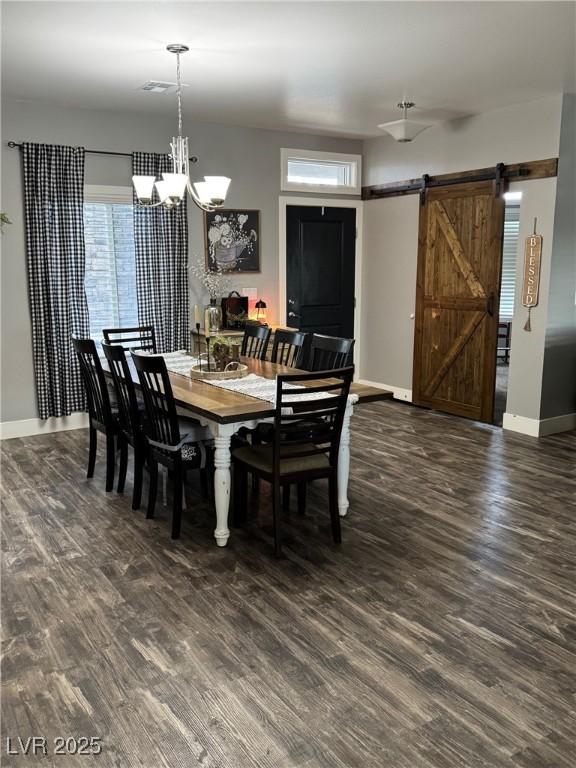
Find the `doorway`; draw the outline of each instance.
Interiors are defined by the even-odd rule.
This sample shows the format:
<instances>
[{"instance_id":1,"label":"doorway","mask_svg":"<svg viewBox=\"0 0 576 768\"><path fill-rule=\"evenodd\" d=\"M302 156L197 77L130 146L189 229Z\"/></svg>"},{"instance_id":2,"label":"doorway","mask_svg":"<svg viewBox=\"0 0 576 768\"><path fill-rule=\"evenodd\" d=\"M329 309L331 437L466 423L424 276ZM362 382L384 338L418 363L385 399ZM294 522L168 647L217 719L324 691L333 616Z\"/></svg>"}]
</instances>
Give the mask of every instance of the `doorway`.
<instances>
[{"instance_id":1,"label":"doorway","mask_svg":"<svg viewBox=\"0 0 576 768\"><path fill-rule=\"evenodd\" d=\"M420 230L417 277L413 388L413 399L416 404L493 424L503 231L504 225L504 201L501 195L495 195L492 182L475 182L428 189L420 214Z\"/></svg>"},{"instance_id":2,"label":"doorway","mask_svg":"<svg viewBox=\"0 0 576 768\"><path fill-rule=\"evenodd\" d=\"M502 426L506 405L508 386L512 331L512 320L514 312L516 277L516 265L519 235L520 213L520 206L518 202L510 202L506 199L502 253L501 284L500 294L496 372L494 410L493 423L498 426Z\"/></svg>"},{"instance_id":3,"label":"doorway","mask_svg":"<svg viewBox=\"0 0 576 768\"><path fill-rule=\"evenodd\" d=\"M361 358L360 317L362 283L361 279L362 259L362 234L363 204L360 199L285 195L279 197L279 248L278 321L281 325L294 327L306 324L310 331L319 333L331 326L343 326L342 331L347 330L350 338L355 338L354 363L358 371ZM311 210L310 220L316 220L320 231L327 228L331 223L341 227L341 233L346 243L345 259L341 241L337 244L338 259L333 258L332 262L341 265L343 258L345 263L344 271L350 276L350 239L351 235L353 246L352 279L340 284L339 289L344 291L348 308L348 316L345 323L329 321L328 317L310 319L306 309L304 318L287 317L289 312L300 314L297 304L289 306L288 299L303 299L288 292L288 262L289 208L301 209L302 218L298 227L302 243L306 244L306 231L312 222L306 220L306 210ZM346 224L337 222L339 215L338 211L348 211ZM314 303L315 299L309 292L304 298L306 303ZM342 300L329 297L329 303L337 303ZM291 222L292 238L297 226ZM337 279L341 279L342 271L339 266ZM350 331L350 306L352 311L352 325ZM316 324L315 319L323 319ZM329 277L336 279L335 274Z\"/></svg>"},{"instance_id":4,"label":"doorway","mask_svg":"<svg viewBox=\"0 0 576 768\"><path fill-rule=\"evenodd\" d=\"M356 211L352 208L319 206L303 206L289 205L286 209L286 324L307 333L318 333L349 338L354 337Z\"/></svg>"}]
</instances>

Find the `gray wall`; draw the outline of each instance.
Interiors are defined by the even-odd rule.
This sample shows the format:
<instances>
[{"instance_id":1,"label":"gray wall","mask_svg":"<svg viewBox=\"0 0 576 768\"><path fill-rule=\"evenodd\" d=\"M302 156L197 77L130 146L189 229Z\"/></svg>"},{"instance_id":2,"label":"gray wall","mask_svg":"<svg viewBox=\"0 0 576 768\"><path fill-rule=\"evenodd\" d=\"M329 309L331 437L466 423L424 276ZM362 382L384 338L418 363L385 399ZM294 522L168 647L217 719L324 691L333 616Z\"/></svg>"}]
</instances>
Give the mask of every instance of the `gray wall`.
<instances>
[{"instance_id":1,"label":"gray wall","mask_svg":"<svg viewBox=\"0 0 576 768\"><path fill-rule=\"evenodd\" d=\"M80 145L87 148L129 152L134 150L166 152L175 127L172 113L164 117L136 114L70 109L43 104L10 101L2 104L2 208L13 221L2 238L1 278L1 333L2 355L0 421L7 421L37 417L32 364L31 335L27 288L20 156L18 151L5 147L8 140ZM356 153L361 151L361 142L319 136L189 122L185 127L190 139L192 151L200 159L191 172L195 178L208 173L228 175L232 178L228 206L261 209L261 274L237 279L238 286L255 287L269 305L271 320L276 319L278 282L278 198L280 191L280 147L292 147ZM127 158L88 155L86 162L86 184L131 186L131 161ZM189 209L190 239L190 257L204 255L204 239L201 212L191 203ZM190 303L205 301L193 283Z\"/></svg>"},{"instance_id":2,"label":"gray wall","mask_svg":"<svg viewBox=\"0 0 576 768\"><path fill-rule=\"evenodd\" d=\"M520 104L469 118L435 126L421 134L413 143L399 144L389 137L381 137L364 142L364 184L375 184L418 177L425 173L434 174L459 171L505 163L543 159L558 156L562 105L561 95L529 104ZM365 205L364 252L364 289L387 296L387 303L380 303L377 311L372 302L362 301L363 349L374 349L374 355L363 357L361 377L401 390L411 390L414 323L409 316L414 310L419 208L416 196L372 201ZM548 284L551 266L556 194L556 178L514 183L509 189L522 191L520 234L521 239L531 231L534 216L538 216L539 229L544 235L540 305L533 310L533 333L522 332L525 316L517 305L514 318L507 411L514 415L535 419L540 418L545 343L548 311ZM522 272L523 254L519 248L517 274Z\"/></svg>"},{"instance_id":3,"label":"gray wall","mask_svg":"<svg viewBox=\"0 0 576 768\"><path fill-rule=\"evenodd\" d=\"M550 418L569 413L576 413L576 94L565 94L563 101L556 203L554 221L554 235L551 266L551 273L544 358L544 373L542 387L541 418Z\"/></svg>"}]
</instances>

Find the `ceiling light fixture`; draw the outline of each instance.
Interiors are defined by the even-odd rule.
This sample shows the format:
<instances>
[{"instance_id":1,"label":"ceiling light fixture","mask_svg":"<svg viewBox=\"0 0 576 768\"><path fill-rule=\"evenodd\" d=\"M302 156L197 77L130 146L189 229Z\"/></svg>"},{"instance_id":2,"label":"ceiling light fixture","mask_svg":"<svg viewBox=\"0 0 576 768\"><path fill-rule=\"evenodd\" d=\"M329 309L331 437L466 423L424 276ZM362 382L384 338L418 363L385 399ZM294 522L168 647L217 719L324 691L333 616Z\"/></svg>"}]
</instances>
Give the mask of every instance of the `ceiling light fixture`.
<instances>
[{"instance_id":1,"label":"ceiling light fixture","mask_svg":"<svg viewBox=\"0 0 576 768\"><path fill-rule=\"evenodd\" d=\"M210 212L224 205L230 181L226 176L205 176L202 182L191 183L189 176L189 161L188 138L182 136L182 87L180 69L180 55L188 51L189 47L181 44L171 44L166 47L168 51L175 54L177 59L177 97L178 119L178 135L171 140L171 156L174 170L170 173L162 173L162 180L156 181L156 177L149 175L132 176L132 178L138 202L141 206L152 207L163 205L167 208L175 207L183 201L187 190L194 202L202 210ZM154 190L159 201L154 202Z\"/></svg>"},{"instance_id":2,"label":"ceiling light fixture","mask_svg":"<svg viewBox=\"0 0 576 768\"><path fill-rule=\"evenodd\" d=\"M408 119L407 115L407 111L415 106L414 102L402 101L397 106L403 110L404 114L402 119L378 125L378 128L387 132L398 142L403 143L410 142L419 134L431 126L431 124L416 121Z\"/></svg>"}]
</instances>

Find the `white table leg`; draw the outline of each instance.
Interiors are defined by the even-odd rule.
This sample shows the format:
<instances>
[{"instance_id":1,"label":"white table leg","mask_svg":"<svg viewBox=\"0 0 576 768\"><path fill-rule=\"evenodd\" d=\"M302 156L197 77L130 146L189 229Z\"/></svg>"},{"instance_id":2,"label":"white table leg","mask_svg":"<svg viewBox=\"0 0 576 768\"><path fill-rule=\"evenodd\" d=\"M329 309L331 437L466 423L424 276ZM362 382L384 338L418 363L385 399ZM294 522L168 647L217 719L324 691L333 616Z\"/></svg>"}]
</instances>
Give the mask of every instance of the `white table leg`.
<instances>
[{"instance_id":1,"label":"white table leg","mask_svg":"<svg viewBox=\"0 0 576 768\"><path fill-rule=\"evenodd\" d=\"M349 506L348 496L347 494L348 488L350 457L350 420L353 409L352 405L348 404L346 408L344 417L339 450L337 471L338 475L338 505L340 517L344 517L347 513Z\"/></svg>"},{"instance_id":2,"label":"white table leg","mask_svg":"<svg viewBox=\"0 0 576 768\"><path fill-rule=\"evenodd\" d=\"M230 445L233 432L232 425L217 425L214 436L215 450L215 459L214 494L217 524L214 534L217 545L221 547L226 546L230 533L228 526L228 516L230 496L231 476L230 470L231 458Z\"/></svg>"}]
</instances>

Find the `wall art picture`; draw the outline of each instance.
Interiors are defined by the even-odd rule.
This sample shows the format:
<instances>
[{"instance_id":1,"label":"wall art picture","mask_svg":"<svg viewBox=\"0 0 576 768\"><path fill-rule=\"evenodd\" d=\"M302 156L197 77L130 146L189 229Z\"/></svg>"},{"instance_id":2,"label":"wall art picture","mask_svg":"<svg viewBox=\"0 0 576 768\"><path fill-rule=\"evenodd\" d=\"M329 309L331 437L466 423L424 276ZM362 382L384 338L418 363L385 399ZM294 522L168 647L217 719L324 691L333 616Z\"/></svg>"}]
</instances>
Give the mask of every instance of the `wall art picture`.
<instances>
[{"instance_id":1,"label":"wall art picture","mask_svg":"<svg viewBox=\"0 0 576 768\"><path fill-rule=\"evenodd\" d=\"M214 271L221 270L225 272L239 273L260 271L260 210L220 209L219 210L205 214L205 231L207 268Z\"/></svg>"}]
</instances>

